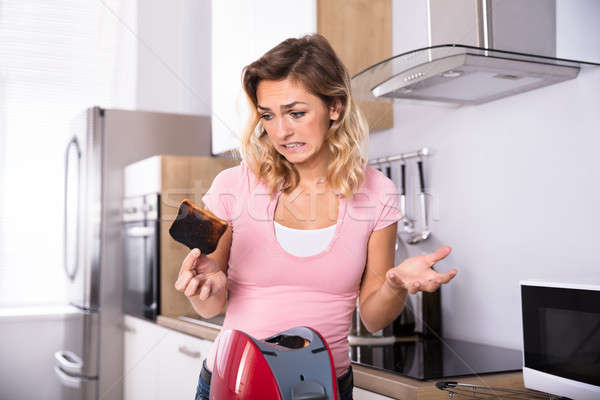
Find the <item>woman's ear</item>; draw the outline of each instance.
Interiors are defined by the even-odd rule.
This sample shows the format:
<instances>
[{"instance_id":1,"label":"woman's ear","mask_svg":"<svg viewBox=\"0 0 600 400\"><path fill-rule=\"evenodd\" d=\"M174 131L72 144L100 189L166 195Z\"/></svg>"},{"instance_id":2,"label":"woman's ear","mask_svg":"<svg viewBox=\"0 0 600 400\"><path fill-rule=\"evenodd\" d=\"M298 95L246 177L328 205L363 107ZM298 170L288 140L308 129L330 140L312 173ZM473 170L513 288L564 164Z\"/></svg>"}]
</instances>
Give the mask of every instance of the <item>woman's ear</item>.
<instances>
[{"instance_id":1,"label":"woman's ear","mask_svg":"<svg viewBox=\"0 0 600 400\"><path fill-rule=\"evenodd\" d=\"M342 105L341 107L341 102L339 99L335 99L331 105L329 107L329 119L333 121L337 121L340 116Z\"/></svg>"}]
</instances>

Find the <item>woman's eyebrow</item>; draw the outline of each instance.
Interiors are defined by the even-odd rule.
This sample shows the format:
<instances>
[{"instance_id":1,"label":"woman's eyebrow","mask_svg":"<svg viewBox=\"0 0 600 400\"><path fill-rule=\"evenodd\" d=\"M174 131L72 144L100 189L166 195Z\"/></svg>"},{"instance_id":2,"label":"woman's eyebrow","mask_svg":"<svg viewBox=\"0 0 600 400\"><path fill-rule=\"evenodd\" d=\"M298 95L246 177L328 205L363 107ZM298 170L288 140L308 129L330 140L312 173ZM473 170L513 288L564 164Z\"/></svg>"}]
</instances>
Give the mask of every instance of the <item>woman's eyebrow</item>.
<instances>
[{"instance_id":1,"label":"woman's eyebrow","mask_svg":"<svg viewBox=\"0 0 600 400\"><path fill-rule=\"evenodd\" d=\"M299 104L303 104L307 105L307 103L298 101L295 101L289 104L280 106L280 109L283 110L289 109L294 107L295 105ZM257 108L260 109L267 111L270 111L270 108L259 105L257 105Z\"/></svg>"},{"instance_id":2,"label":"woman's eyebrow","mask_svg":"<svg viewBox=\"0 0 600 400\"><path fill-rule=\"evenodd\" d=\"M298 101L295 101L291 103L286 105L282 105L280 108L283 110L293 108L295 105L299 104L303 104L307 105L307 103Z\"/></svg>"}]
</instances>

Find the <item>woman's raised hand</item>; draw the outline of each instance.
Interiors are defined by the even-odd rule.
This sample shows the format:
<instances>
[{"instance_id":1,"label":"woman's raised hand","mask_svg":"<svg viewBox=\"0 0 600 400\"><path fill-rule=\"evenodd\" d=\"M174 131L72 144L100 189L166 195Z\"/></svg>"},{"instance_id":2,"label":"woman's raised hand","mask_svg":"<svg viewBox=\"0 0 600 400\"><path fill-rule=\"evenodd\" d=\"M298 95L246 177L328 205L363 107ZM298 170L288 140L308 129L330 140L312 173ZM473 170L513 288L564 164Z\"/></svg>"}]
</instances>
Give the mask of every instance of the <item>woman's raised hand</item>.
<instances>
[{"instance_id":1,"label":"woman's raised hand","mask_svg":"<svg viewBox=\"0 0 600 400\"><path fill-rule=\"evenodd\" d=\"M395 289L405 288L412 294L421 291L432 292L436 290L443 284L447 283L455 277L458 270L452 269L445 273L438 273L431 268L439 261L445 258L451 251L451 247L445 246L439 248L433 253L409 258L403 261L402 263L391 269L386 274L386 283Z\"/></svg>"},{"instance_id":2,"label":"woman's raised hand","mask_svg":"<svg viewBox=\"0 0 600 400\"><path fill-rule=\"evenodd\" d=\"M224 273L220 269L216 261L208 257L198 249L193 249L186 257L182 263L177 281L175 283L175 289L183 293L189 298L197 296L199 300L205 300L212 294L216 293L225 288L227 279Z\"/></svg>"}]
</instances>

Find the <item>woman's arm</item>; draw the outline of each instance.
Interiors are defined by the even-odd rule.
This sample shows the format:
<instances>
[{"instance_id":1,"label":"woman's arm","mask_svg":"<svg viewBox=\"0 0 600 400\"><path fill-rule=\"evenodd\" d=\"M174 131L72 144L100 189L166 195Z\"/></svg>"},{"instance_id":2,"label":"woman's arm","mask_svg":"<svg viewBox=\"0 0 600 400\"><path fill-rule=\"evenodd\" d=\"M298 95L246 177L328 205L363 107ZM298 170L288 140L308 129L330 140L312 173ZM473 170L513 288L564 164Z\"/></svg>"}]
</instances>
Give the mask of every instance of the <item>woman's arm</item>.
<instances>
[{"instance_id":1,"label":"woman's arm","mask_svg":"<svg viewBox=\"0 0 600 400\"><path fill-rule=\"evenodd\" d=\"M362 279L359 297L359 303L361 318L368 331L373 333L390 324L401 312L405 303L407 292L414 293L421 291L433 292L438 289L441 284L449 282L457 273L454 269L444 274L438 273L431 268L438 261L446 257L450 252L450 248L446 246L438 249L435 253L408 258L394 268L394 254L397 230L397 222L384 228L372 232L368 243L367 256L367 264Z\"/></svg>"},{"instance_id":2,"label":"woman's arm","mask_svg":"<svg viewBox=\"0 0 600 400\"><path fill-rule=\"evenodd\" d=\"M407 290L402 288L396 289L385 283L385 278L387 271L394 266L394 259L397 223L393 223L385 228L372 232L368 242L366 267L362 278L359 296L359 307L362 321L369 332L373 333L390 324L402 311L407 295Z\"/></svg>"},{"instance_id":3,"label":"woman's arm","mask_svg":"<svg viewBox=\"0 0 600 400\"><path fill-rule=\"evenodd\" d=\"M180 271L179 276L175 284L175 288L179 291L183 292L188 298L196 312L203 318L209 318L213 317L221 312L226 304L227 296L227 278L226 276L232 239L232 230L230 225L220 239L214 252L208 255L200 255L197 253L198 249L191 251L183 262Z\"/></svg>"}]
</instances>

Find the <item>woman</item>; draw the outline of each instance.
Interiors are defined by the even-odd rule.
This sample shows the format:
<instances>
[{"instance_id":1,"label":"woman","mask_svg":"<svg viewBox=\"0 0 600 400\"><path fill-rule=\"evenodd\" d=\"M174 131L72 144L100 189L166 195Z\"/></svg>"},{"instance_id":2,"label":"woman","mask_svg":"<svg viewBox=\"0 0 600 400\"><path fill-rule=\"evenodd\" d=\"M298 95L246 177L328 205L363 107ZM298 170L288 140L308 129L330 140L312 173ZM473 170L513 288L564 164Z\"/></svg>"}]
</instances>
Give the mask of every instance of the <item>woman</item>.
<instances>
[{"instance_id":1,"label":"woman","mask_svg":"<svg viewBox=\"0 0 600 400\"><path fill-rule=\"evenodd\" d=\"M394 250L399 214L395 186L391 180L367 165L360 146L368 141L367 126L350 94L350 81L347 71L325 38L319 35L311 35L298 39L287 39L243 70L243 87L254 112L241 142L242 163L238 166L221 171L202 200L206 207L230 224L215 252L204 256L195 248L183 262L175 288L186 295L199 315L208 319L227 308L223 329L239 329L257 338L264 338L295 326L310 326L322 334L331 347L342 400L352 399L352 380L347 337L358 295L362 322L370 332L376 332L391 323L401 312L408 292L433 291L454 277L455 269L441 275L430 268L450 253L450 247L442 247L433 254L410 258L394 267ZM208 398L210 374L214 363L214 344L200 375L196 399Z\"/></svg>"}]
</instances>

